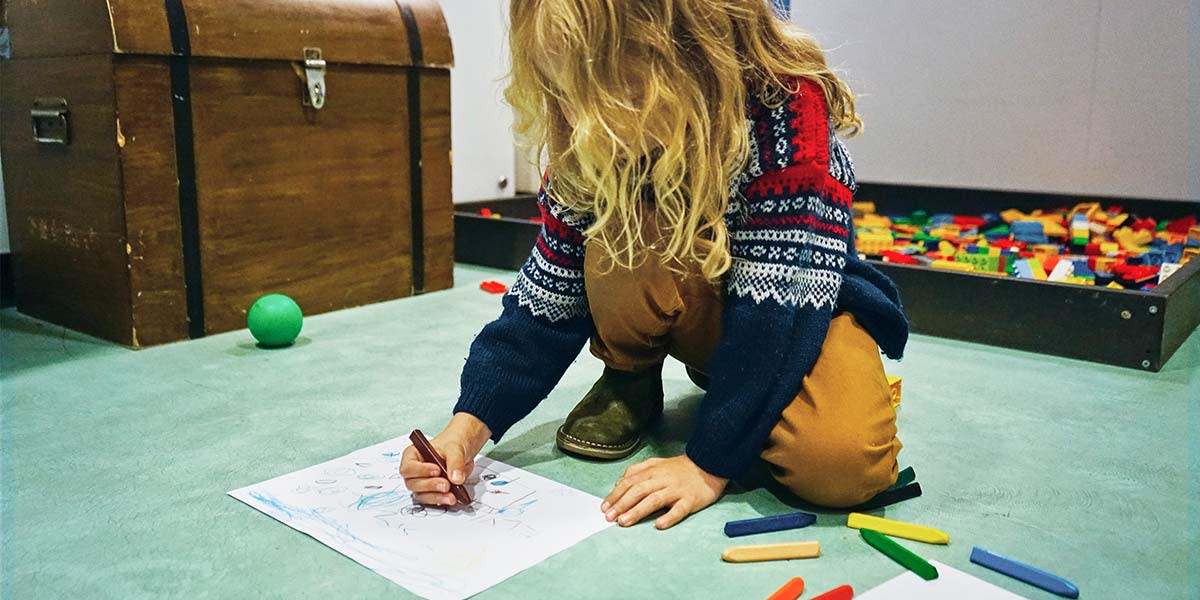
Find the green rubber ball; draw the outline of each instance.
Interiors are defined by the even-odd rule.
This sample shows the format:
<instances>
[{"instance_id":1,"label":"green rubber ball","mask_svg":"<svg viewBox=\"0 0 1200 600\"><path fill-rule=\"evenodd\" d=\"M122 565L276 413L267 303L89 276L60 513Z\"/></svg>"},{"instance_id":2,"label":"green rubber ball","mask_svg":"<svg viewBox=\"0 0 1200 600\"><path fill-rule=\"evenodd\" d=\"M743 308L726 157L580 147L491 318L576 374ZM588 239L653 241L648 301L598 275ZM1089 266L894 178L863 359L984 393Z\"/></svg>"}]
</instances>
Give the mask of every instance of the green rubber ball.
<instances>
[{"instance_id":1,"label":"green rubber ball","mask_svg":"<svg viewBox=\"0 0 1200 600\"><path fill-rule=\"evenodd\" d=\"M247 314L247 324L251 333L262 346L271 347L287 346L294 343L302 328L303 316L299 306L291 297L281 294L269 294L261 297L253 303Z\"/></svg>"}]
</instances>

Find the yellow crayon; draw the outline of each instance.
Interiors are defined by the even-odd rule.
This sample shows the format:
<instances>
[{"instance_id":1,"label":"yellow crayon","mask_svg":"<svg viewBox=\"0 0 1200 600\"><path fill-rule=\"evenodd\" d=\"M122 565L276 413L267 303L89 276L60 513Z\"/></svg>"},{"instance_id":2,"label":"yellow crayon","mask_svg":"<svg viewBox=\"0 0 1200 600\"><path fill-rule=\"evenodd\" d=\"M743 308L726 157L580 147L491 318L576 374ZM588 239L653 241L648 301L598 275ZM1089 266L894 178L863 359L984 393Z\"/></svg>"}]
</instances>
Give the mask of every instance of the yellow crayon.
<instances>
[{"instance_id":1,"label":"yellow crayon","mask_svg":"<svg viewBox=\"0 0 1200 600\"><path fill-rule=\"evenodd\" d=\"M928 527L889 519L858 513L850 513L847 524L850 528L861 529L871 529L890 536L899 537L932 544L949 544L949 535L943 531Z\"/></svg>"},{"instance_id":2,"label":"yellow crayon","mask_svg":"<svg viewBox=\"0 0 1200 600\"><path fill-rule=\"evenodd\" d=\"M819 542L815 541L729 547L722 554L722 559L727 562L748 562L813 558L820 556Z\"/></svg>"}]
</instances>

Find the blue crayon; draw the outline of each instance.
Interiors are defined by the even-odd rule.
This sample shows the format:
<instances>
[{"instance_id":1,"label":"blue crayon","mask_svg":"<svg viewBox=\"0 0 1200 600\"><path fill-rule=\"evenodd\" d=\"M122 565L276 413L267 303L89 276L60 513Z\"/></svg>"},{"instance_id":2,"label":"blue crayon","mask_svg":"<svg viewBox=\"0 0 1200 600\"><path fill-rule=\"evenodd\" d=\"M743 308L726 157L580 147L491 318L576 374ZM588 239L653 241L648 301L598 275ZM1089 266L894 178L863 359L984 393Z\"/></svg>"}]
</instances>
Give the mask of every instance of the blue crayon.
<instances>
[{"instance_id":1,"label":"blue crayon","mask_svg":"<svg viewBox=\"0 0 1200 600\"><path fill-rule=\"evenodd\" d=\"M754 534L801 528L811 525L816 521L816 515L805 512L795 512L795 513L728 522L724 528L724 533L729 537L736 537Z\"/></svg>"},{"instance_id":2,"label":"blue crayon","mask_svg":"<svg viewBox=\"0 0 1200 600\"><path fill-rule=\"evenodd\" d=\"M1069 581L1061 577L1015 560L995 554L977 546L972 551L970 558L972 562L1058 595L1069 598L1077 598L1079 594L1078 588Z\"/></svg>"}]
</instances>

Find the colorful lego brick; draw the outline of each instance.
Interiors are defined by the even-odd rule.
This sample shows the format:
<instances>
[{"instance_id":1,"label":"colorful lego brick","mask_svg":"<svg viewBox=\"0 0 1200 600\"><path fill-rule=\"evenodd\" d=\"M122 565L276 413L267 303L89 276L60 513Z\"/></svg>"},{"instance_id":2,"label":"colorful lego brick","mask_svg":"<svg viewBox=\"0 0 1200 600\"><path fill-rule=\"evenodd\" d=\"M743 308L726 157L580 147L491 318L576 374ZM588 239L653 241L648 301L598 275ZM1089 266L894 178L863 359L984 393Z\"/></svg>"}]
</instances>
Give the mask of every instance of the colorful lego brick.
<instances>
[{"instance_id":1,"label":"colorful lego brick","mask_svg":"<svg viewBox=\"0 0 1200 600\"><path fill-rule=\"evenodd\" d=\"M865 229L858 231L855 242L858 251L868 255L878 255L893 248L893 239L891 233L886 230L874 229Z\"/></svg>"},{"instance_id":2,"label":"colorful lego brick","mask_svg":"<svg viewBox=\"0 0 1200 600\"><path fill-rule=\"evenodd\" d=\"M1072 244L1080 246L1086 245L1090 240L1091 233L1090 224L1086 216L1082 214L1077 214L1072 217L1070 224L1070 239Z\"/></svg>"},{"instance_id":3,"label":"colorful lego brick","mask_svg":"<svg viewBox=\"0 0 1200 600\"><path fill-rule=\"evenodd\" d=\"M1111 289L1123 290L1126 288L1115 281L1109 283L1104 287Z\"/></svg>"},{"instance_id":4,"label":"colorful lego brick","mask_svg":"<svg viewBox=\"0 0 1200 600\"><path fill-rule=\"evenodd\" d=\"M1189 233L1189 230L1197 225L1197 218L1195 214L1189 215L1171 221L1165 226L1165 230L1171 233L1186 235Z\"/></svg>"},{"instance_id":5,"label":"colorful lego brick","mask_svg":"<svg viewBox=\"0 0 1200 600\"><path fill-rule=\"evenodd\" d=\"M1014 240L1022 241L1032 244L1047 244L1048 240L1045 234L1043 222L1034 220L1015 221L1009 226Z\"/></svg>"},{"instance_id":6,"label":"colorful lego brick","mask_svg":"<svg viewBox=\"0 0 1200 600\"><path fill-rule=\"evenodd\" d=\"M1023 212L1016 209L1008 209L1001 212L1000 216L1006 223L1011 224L1015 222L1029 220L1029 216Z\"/></svg>"},{"instance_id":7,"label":"colorful lego brick","mask_svg":"<svg viewBox=\"0 0 1200 600\"><path fill-rule=\"evenodd\" d=\"M930 266L938 269L965 272L975 272L975 268L971 264L942 259L940 260L934 260Z\"/></svg>"},{"instance_id":8,"label":"colorful lego brick","mask_svg":"<svg viewBox=\"0 0 1200 600\"><path fill-rule=\"evenodd\" d=\"M1131 265L1162 265L1165 261L1165 253L1162 248L1150 247L1144 252L1136 256L1129 257L1126 262Z\"/></svg>"},{"instance_id":9,"label":"colorful lego brick","mask_svg":"<svg viewBox=\"0 0 1200 600\"><path fill-rule=\"evenodd\" d=\"M894 408L898 407L901 403L902 399L902 378L898 376L886 375L890 391L890 396L891 406Z\"/></svg>"},{"instance_id":10,"label":"colorful lego brick","mask_svg":"<svg viewBox=\"0 0 1200 600\"><path fill-rule=\"evenodd\" d=\"M1130 253L1139 254L1148 250L1144 245L1148 243L1155 237L1147 230L1136 230L1125 226L1114 231L1112 234L1113 239L1118 243L1123 250Z\"/></svg>"},{"instance_id":11,"label":"colorful lego brick","mask_svg":"<svg viewBox=\"0 0 1200 600\"><path fill-rule=\"evenodd\" d=\"M925 211L919 210L912 213L909 219L910 223L916 225L924 227L930 223L929 215Z\"/></svg>"},{"instance_id":12,"label":"colorful lego brick","mask_svg":"<svg viewBox=\"0 0 1200 600\"><path fill-rule=\"evenodd\" d=\"M852 203L852 211L855 216L862 215L867 215L876 213L876 206L874 202L866 201L856 201Z\"/></svg>"},{"instance_id":13,"label":"colorful lego brick","mask_svg":"<svg viewBox=\"0 0 1200 600\"><path fill-rule=\"evenodd\" d=\"M1129 217L1128 213L1121 213L1114 216L1110 216L1107 220L1106 224L1109 230L1115 229L1125 224Z\"/></svg>"},{"instance_id":14,"label":"colorful lego brick","mask_svg":"<svg viewBox=\"0 0 1200 600\"><path fill-rule=\"evenodd\" d=\"M1161 265L1158 279L1158 283L1160 284L1169 277L1179 270L1183 266L1178 263L1165 263Z\"/></svg>"},{"instance_id":15,"label":"colorful lego brick","mask_svg":"<svg viewBox=\"0 0 1200 600\"><path fill-rule=\"evenodd\" d=\"M868 228L882 228L886 229L891 227L892 223L891 219L885 216L874 214L866 214L853 219L853 223L857 229Z\"/></svg>"},{"instance_id":16,"label":"colorful lego brick","mask_svg":"<svg viewBox=\"0 0 1200 600\"><path fill-rule=\"evenodd\" d=\"M1061 282L1074 275L1074 262L1067 260L1058 260L1054 266L1048 276L1048 280Z\"/></svg>"},{"instance_id":17,"label":"colorful lego brick","mask_svg":"<svg viewBox=\"0 0 1200 600\"><path fill-rule=\"evenodd\" d=\"M1195 243L1200 244L1200 226L1194 226L1189 228L1188 233L1188 240Z\"/></svg>"},{"instance_id":18,"label":"colorful lego brick","mask_svg":"<svg viewBox=\"0 0 1200 600\"><path fill-rule=\"evenodd\" d=\"M1157 222L1152 218L1144 218L1140 219L1136 219L1128 226L1134 231L1154 231L1157 227Z\"/></svg>"},{"instance_id":19,"label":"colorful lego brick","mask_svg":"<svg viewBox=\"0 0 1200 600\"><path fill-rule=\"evenodd\" d=\"M1047 275L1040 260L1036 258L1028 258L1026 259L1018 260L1015 265L1014 270L1017 277L1026 279L1047 280Z\"/></svg>"},{"instance_id":20,"label":"colorful lego brick","mask_svg":"<svg viewBox=\"0 0 1200 600\"><path fill-rule=\"evenodd\" d=\"M894 251L886 251L881 253L882 261L891 263L913 265L919 264L918 260L912 256Z\"/></svg>"},{"instance_id":21,"label":"colorful lego brick","mask_svg":"<svg viewBox=\"0 0 1200 600\"><path fill-rule=\"evenodd\" d=\"M953 223L965 229L978 228L987 223L987 219L983 217L960 215L955 215L953 218Z\"/></svg>"},{"instance_id":22,"label":"colorful lego brick","mask_svg":"<svg viewBox=\"0 0 1200 600\"><path fill-rule=\"evenodd\" d=\"M1097 272L1101 271L1110 272L1119 259L1112 257L1096 257L1092 260L1089 260L1089 266L1092 270Z\"/></svg>"},{"instance_id":23,"label":"colorful lego brick","mask_svg":"<svg viewBox=\"0 0 1200 600\"><path fill-rule=\"evenodd\" d=\"M1000 264L1000 257L986 254L976 254L961 252L954 256L956 262L971 264L976 271L993 273L1001 271Z\"/></svg>"},{"instance_id":24,"label":"colorful lego brick","mask_svg":"<svg viewBox=\"0 0 1200 600\"><path fill-rule=\"evenodd\" d=\"M1186 264L1192 260L1200 257L1200 248L1194 247L1190 247L1184 249L1180 264Z\"/></svg>"},{"instance_id":25,"label":"colorful lego brick","mask_svg":"<svg viewBox=\"0 0 1200 600\"><path fill-rule=\"evenodd\" d=\"M1107 256L1115 256L1120 250L1120 244L1116 242L1101 242L1099 245L1100 253Z\"/></svg>"},{"instance_id":26,"label":"colorful lego brick","mask_svg":"<svg viewBox=\"0 0 1200 600\"><path fill-rule=\"evenodd\" d=\"M1079 203L1069 212L1068 219L1072 220L1077 216L1082 216L1086 219L1090 220L1104 212L1097 201L1089 203Z\"/></svg>"},{"instance_id":27,"label":"colorful lego brick","mask_svg":"<svg viewBox=\"0 0 1200 600\"><path fill-rule=\"evenodd\" d=\"M944 224L931 228L928 233L933 236L944 238L957 238L963 233L959 226L952 224Z\"/></svg>"}]
</instances>

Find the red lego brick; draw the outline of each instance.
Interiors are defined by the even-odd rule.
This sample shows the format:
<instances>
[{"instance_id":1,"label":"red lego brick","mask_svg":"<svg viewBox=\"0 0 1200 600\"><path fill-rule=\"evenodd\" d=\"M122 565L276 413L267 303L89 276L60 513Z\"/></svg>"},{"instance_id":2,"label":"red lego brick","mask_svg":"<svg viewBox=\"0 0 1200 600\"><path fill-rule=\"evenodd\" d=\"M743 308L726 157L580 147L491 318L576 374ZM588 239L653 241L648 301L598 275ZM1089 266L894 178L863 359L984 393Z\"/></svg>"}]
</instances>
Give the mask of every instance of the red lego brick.
<instances>
[{"instance_id":1,"label":"red lego brick","mask_svg":"<svg viewBox=\"0 0 1200 600\"><path fill-rule=\"evenodd\" d=\"M496 294L502 294L508 291L508 287L499 282L490 280L489 281L485 281L480 284L480 289L489 293Z\"/></svg>"}]
</instances>

